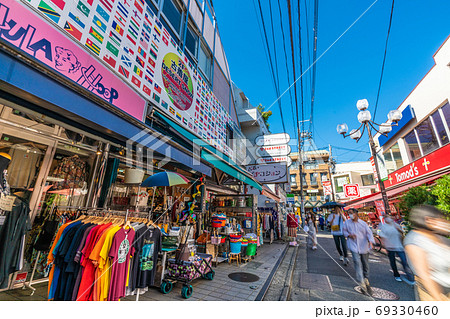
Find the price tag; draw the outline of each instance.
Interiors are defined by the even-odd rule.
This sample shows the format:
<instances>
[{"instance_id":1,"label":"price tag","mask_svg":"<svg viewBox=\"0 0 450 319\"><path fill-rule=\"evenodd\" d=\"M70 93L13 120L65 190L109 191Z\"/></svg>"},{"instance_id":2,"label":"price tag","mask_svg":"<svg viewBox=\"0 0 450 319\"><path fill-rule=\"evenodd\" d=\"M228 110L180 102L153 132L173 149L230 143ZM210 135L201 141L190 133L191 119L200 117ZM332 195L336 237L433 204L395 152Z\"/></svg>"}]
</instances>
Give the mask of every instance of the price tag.
<instances>
[{"instance_id":1,"label":"price tag","mask_svg":"<svg viewBox=\"0 0 450 319\"><path fill-rule=\"evenodd\" d=\"M14 203L15 197L10 195L6 196L2 194L0 197L0 210L8 211L12 211L12 208Z\"/></svg>"}]
</instances>

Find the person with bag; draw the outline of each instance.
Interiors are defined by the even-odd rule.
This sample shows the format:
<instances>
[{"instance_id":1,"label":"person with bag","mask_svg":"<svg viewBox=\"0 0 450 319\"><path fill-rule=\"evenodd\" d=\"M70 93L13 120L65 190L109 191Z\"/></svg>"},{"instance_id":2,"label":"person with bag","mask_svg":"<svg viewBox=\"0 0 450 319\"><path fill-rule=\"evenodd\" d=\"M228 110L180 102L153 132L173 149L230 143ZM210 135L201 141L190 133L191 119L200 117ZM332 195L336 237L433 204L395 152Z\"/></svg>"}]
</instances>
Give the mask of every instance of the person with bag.
<instances>
[{"instance_id":1,"label":"person with bag","mask_svg":"<svg viewBox=\"0 0 450 319\"><path fill-rule=\"evenodd\" d=\"M329 216L327 220L331 228L331 233L333 237L337 250L340 256L340 260L345 264L343 265L348 265L349 261L348 259L347 244L346 239L343 233L343 224L346 219L340 207L335 207L333 211Z\"/></svg>"},{"instance_id":2,"label":"person with bag","mask_svg":"<svg viewBox=\"0 0 450 319\"><path fill-rule=\"evenodd\" d=\"M432 206L426 205L422 205L412 209L410 213L409 220L412 229L405 237L404 242L405 250L411 267L415 275L416 284L415 288L416 292L416 298L422 301L450 301L450 241L448 237L450 234L450 221L446 219L443 212Z\"/></svg>"}]
</instances>

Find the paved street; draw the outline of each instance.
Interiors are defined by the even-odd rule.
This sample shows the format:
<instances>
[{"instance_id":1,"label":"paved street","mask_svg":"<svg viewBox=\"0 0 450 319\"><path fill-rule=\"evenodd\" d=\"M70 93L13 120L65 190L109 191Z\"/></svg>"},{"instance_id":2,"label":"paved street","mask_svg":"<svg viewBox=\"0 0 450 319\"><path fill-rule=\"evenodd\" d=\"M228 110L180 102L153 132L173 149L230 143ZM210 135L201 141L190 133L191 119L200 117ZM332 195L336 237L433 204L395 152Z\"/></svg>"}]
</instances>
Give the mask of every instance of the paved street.
<instances>
[{"instance_id":1,"label":"paved street","mask_svg":"<svg viewBox=\"0 0 450 319\"><path fill-rule=\"evenodd\" d=\"M320 232L318 236L319 248L315 251L306 248L306 236L300 235L300 246L296 255L296 260L289 297L289 300L298 301L319 301L323 300L336 301L369 301L374 299L356 292L353 288L358 284L352 279L355 275L352 259L349 258L350 262L348 266L343 266L336 251L332 236L327 232ZM399 301L409 301L414 300L414 292L413 287L403 282L398 282L394 280L387 256L380 253L374 252L370 254L370 281L373 287L389 291L397 295ZM283 286L278 281L274 280L264 300L278 300L282 293ZM293 263L289 260L284 260L280 267L280 272L286 264ZM282 274L276 273L274 279ZM300 285L302 280L303 287Z\"/></svg>"}]
</instances>

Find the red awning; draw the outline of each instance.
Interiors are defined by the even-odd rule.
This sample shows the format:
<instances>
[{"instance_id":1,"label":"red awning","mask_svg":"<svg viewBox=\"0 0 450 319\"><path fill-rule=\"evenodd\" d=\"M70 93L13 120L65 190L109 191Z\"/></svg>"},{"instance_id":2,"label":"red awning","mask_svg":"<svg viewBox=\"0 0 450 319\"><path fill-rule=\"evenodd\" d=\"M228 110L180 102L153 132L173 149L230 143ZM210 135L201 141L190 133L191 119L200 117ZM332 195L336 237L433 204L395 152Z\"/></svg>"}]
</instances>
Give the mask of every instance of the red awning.
<instances>
[{"instance_id":1,"label":"red awning","mask_svg":"<svg viewBox=\"0 0 450 319\"><path fill-rule=\"evenodd\" d=\"M413 187L423 185L433 181L443 176L444 175L448 174L448 171L419 180L414 181L405 185L392 189L388 189L386 192L387 197L390 198L400 194L404 192ZM363 207L370 202L377 200L381 200L382 198L381 193L379 192L377 193L371 194L348 203L345 208L359 208Z\"/></svg>"},{"instance_id":2,"label":"red awning","mask_svg":"<svg viewBox=\"0 0 450 319\"><path fill-rule=\"evenodd\" d=\"M273 193L271 189L265 185L262 185L261 195L263 195L279 203L281 199L279 199L281 198L274 193Z\"/></svg>"}]
</instances>

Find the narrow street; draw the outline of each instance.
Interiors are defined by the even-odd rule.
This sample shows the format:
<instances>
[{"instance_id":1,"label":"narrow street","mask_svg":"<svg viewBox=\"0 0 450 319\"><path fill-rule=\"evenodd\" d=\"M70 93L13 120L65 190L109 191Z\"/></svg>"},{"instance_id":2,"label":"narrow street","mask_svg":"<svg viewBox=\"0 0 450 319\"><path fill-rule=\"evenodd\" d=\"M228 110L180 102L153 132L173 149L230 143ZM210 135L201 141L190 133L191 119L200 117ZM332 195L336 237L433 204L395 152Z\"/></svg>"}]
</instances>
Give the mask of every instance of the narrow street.
<instances>
[{"instance_id":1,"label":"narrow street","mask_svg":"<svg viewBox=\"0 0 450 319\"><path fill-rule=\"evenodd\" d=\"M414 291L413 287L404 282L398 282L394 280L387 256L381 253L371 252L369 260L370 264L370 280L372 287L379 288L397 295L395 296L385 292L384 298L373 298L360 294L354 289L357 285L354 279L355 273L351 257L349 266L344 266L339 260L331 234L327 231L318 233L318 249L314 251L306 248L306 235L299 235L300 243L296 255L296 260L287 300L296 301L358 301L387 300L392 297L399 301L414 301ZM295 250L294 246L290 247L271 284L264 300L281 300L285 281L275 279L289 276L286 265L293 263L290 257Z\"/></svg>"}]
</instances>

